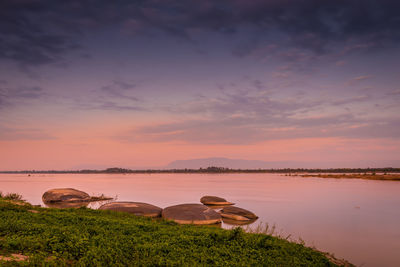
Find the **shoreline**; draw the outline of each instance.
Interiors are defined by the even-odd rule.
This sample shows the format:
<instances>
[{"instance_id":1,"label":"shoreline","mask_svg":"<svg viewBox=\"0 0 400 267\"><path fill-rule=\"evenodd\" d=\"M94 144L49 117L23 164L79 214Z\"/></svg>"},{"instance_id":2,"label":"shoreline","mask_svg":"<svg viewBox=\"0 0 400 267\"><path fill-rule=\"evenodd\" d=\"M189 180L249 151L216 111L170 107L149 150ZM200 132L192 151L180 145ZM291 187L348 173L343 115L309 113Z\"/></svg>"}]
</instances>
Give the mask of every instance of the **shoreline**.
<instances>
[{"instance_id":1,"label":"shoreline","mask_svg":"<svg viewBox=\"0 0 400 267\"><path fill-rule=\"evenodd\" d=\"M317 169L309 170L298 169L289 171L285 169L286 170L237 170L231 169L220 171L210 171L207 169L201 169L199 170L152 170L120 172L94 171L86 172L88 171L18 171L0 172L0 175L9 174L26 174L27 176L31 176L39 174L83 174L87 175L94 174L124 175L131 174L278 174L282 176L292 176L306 178L319 178L342 179L356 179L382 181L400 181L400 169L351 169L350 171L347 169L326 169L321 171Z\"/></svg>"},{"instance_id":2,"label":"shoreline","mask_svg":"<svg viewBox=\"0 0 400 267\"><path fill-rule=\"evenodd\" d=\"M352 174L346 173L344 174L303 174L291 175L293 176L297 176L305 178L321 178L342 179L361 179L366 180L385 181L400 181L400 174L374 174L376 173L368 174L367 173L361 174Z\"/></svg>"},{"instance_id":3,"label":"shoreline","mask_svg":"<svg viewBox=\"0 0 400 267\"><path fill-rule=\"evenodd\" d=\"M189 263L196 265L223 265L258 264L269 266L282 265L287 266L296 263L311 266L355 266L347 261L334 258L332 254L308 247L303 244L264 233L247 233L240 227L229 230L219 228L190 225L179 225L170 221L145 218L122 212L105 211L82 208L59 209L36 207L21 199L18 194L11 194L18 200L10 200L0 197L0 207L4 213L0 220L5 228L2 235L3 249L0 254L0 262L18 262L22 265L27 263L38 264L44 263L55 266L59 264L89 266L95 262L103 264L129 264L150 265L154 264L169 265ZM13 220L14 224L10 224L8 220Z\"/></svg>"},{"instance_id":4,"label":"shoreline","mask_svg":"<svg viewBox=\"0 0 400 267\"><path fill-rule=\"evenodd\" d=\"M185 173L183 174L198 173L276 173L293 175L301 173L302 174L318 174L323 173L330 174L334 173L341 174L345 173L348 174L372 174L380 173L384 174L391 173L391 174L396 173L400 174L400 168L394 168L390 167L386 168L331 168L327 169L313 168L282 168L276 169L272 168L268 169L234 169L222 167L206 167L208 168L190 169L156 169L136 170L120 168L110 168L103 170L40 170L0 171L0 174L133 174L170 173Z\"/></svg>"}]
</instances>

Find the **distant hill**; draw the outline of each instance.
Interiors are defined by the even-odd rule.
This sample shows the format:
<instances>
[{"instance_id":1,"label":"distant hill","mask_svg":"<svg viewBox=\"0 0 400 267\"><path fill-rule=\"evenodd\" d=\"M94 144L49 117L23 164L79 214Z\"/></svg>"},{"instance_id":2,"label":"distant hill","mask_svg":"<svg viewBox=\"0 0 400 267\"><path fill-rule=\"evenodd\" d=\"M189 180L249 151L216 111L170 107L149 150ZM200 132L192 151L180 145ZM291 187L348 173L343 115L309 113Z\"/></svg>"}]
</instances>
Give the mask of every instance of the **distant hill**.
<instances>
[{"instance_id":1,"label":"distant hill","mask_svg":"<svg viewBox=\"0 0 400 267\"><path fill-rule=\"evenodd\" d=\"M212 157L208 158L204 158L184 160L177 160L170 163L163 169L193 169L206 168L212 166L236 169L265 169L298 168L369 168L367 167L375 168L396 167L400 166L400 161L386 162L321 162L308 162L286 161L268 161L254 160L232 159L221 157Z\"/></svg>"}]
</instances>

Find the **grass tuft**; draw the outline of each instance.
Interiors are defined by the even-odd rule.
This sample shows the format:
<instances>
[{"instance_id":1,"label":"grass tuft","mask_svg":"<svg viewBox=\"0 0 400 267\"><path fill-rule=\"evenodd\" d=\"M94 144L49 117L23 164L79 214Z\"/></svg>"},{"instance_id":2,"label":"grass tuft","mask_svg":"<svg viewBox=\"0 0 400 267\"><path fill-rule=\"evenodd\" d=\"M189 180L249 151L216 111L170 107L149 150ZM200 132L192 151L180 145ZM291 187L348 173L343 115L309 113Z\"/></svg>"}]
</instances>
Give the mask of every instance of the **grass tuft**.
<instances>
[{"instance_id":1,"label":"grass tuft","mask_svg":"<svg viewBox=\"0 0 400 267\"><path fill-rule=\"evenodd\" d=\"M15 193L11 193L3 194L0 190L0 199L9 200L18 201L22 201L23 199L22 200L22 195Z\"/></svg>"}]
</instances>

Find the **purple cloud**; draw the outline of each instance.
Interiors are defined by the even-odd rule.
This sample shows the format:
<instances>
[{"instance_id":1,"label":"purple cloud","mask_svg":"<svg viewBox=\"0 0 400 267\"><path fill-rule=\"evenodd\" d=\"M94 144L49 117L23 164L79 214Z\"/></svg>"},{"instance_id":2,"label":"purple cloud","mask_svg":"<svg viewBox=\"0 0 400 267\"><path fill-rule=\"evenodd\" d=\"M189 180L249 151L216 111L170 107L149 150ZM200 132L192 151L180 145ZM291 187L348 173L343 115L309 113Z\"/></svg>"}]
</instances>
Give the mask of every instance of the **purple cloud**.
<instances>
[{"instance_id":1,"label":"purple cloud","mask_svg":"<svg viewBox=\"0 0 400 267\"><path fill-rule=\"evenodd\" d=\"M12 127L14 128L7 127L0 125L0 141L11 141L32 140L52 140L56 139L55 137L51 135L46 133L40 129L34 128L18 128Z\"/></svg>"}]
</instances>

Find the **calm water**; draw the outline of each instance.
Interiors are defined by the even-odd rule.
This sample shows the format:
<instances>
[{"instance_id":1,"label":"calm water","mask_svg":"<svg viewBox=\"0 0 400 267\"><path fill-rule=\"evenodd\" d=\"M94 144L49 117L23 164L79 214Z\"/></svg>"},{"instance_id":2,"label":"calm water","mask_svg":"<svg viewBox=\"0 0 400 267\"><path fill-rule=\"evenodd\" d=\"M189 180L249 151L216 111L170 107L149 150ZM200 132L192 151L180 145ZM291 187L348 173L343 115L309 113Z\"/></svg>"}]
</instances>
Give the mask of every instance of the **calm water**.
<instances>
[{"instance_id":1,"label":"calm water","mask_svg":"<svg viewBox=\"0 0 400 267\"><path fill-rule=\"evenodd\" d=\"M359 266L400 266L400 182L336 179L305 178L272 174L113 174L98 174L80 175L74 174L50 175L12 175L0 174L0 192L15 192L23 195L24 199L33 204L42 204L41 195L50 188L71 187L85 191L93 196L103 194L115 197L119 200L147 202L162 207L184 203L198 203L202 195L217 195L236 203L236 206L251 210L261 218L249 227L257 227L261 222L276 226L276 232L283 236L291 235L292 239L302 238L308 246L314 246L320 250L334 253L336 257L344 258ZM224 223L223 227L232 227Z\"/></svg>"}]
</instances>

